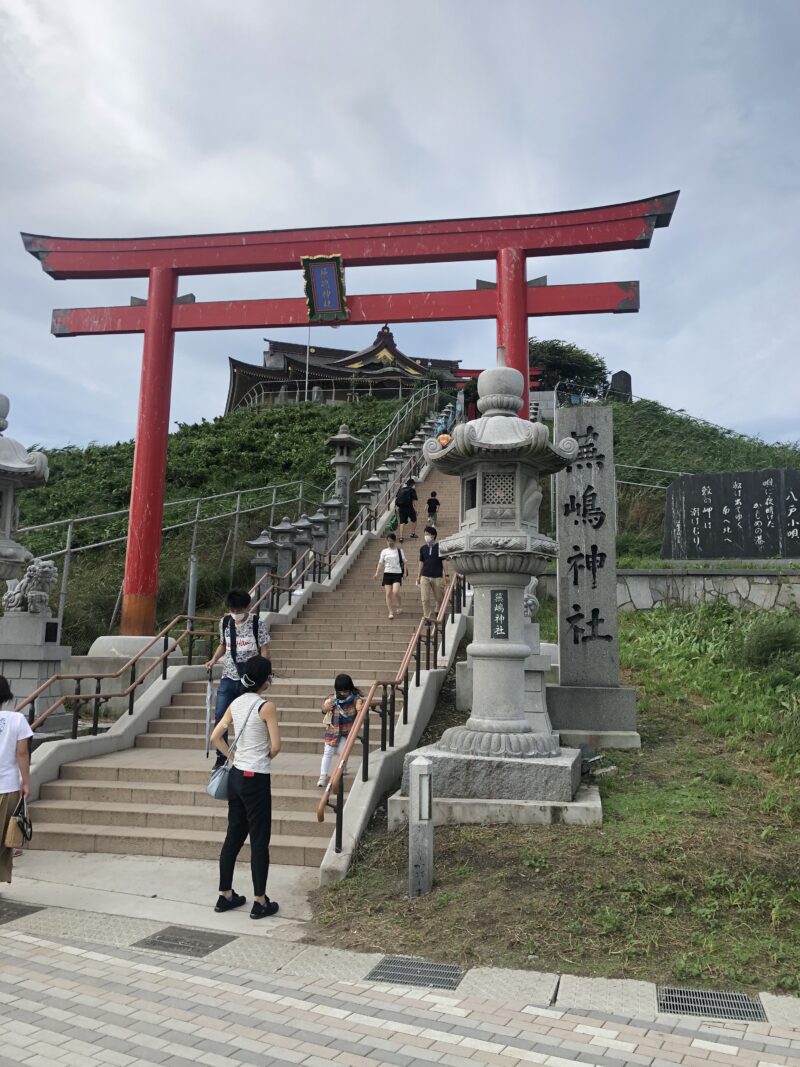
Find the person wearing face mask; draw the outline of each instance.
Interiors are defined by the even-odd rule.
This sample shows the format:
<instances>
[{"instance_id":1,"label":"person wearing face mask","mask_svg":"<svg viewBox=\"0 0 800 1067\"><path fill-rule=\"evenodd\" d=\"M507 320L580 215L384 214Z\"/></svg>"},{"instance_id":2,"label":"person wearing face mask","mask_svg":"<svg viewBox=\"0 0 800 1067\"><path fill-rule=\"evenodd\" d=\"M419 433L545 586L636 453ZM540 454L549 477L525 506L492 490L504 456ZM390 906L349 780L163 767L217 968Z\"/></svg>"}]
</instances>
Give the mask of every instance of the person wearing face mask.
<instances>
[{"instance_id":1,"label":"person wearing face mask","mask_svg":"<svg viewBox=\"0 0 800 1067\"><path fill-rule=\"evenodd\" d=\"M212 733L211 740L225 760L230 759L232 764L228 787L228 826L219 861L219 894L214 911L223 912L243 906L247 899L233 890L233 874L238 855L249 834L254 900L250 914L251 919L261 919L275 914L279 909L278 903L266 897L271 831L271 761L282 751L276 704L264 696L271 683L272 667L269 659L257 655L246 659L241 676L242 695L233 700ZM225 740L228 727L232 728L235 739L233 753Z\"/></svg>"},{"instance_id":2,"label":"person wearing face mask","mask_svg":"<svg viewBox=\"0 0 800 1067\"><path fill-rule=\"evenodd\" d=\"M351 676L341 673L336 676L334 683L334 692L326 698L322 705L324 732L324 748L317 787L324 788L329 781L331 764L335 756L340 755L344 748L356 717L363 707L362 693L356 688ZM343 772L347 773L346 765Z\"/></svg>"},{"instance_id":3,"label":"person wearing face mask","mask_svg":"<svg viewBox=\"0 0 800 1067\"><path fill-rule=\"evenodd\" d=\"M416 582L421 591L423 614L428 621L433 621L436 617L444 597L447 575L444 568L444 563L439 554L438 534L435 526L425 526L424 535L425 544L420 548L418 576Z\"/></svg>"},{"instance_id":4,"label":"person wearing face mask","mask_svg":"<svg viewBox=\"0 0 800 1067\"><path fill-rule=\"evenodd\" d=\"M257 615L251 615L249 608L252 599L248 593L240 590L231 590L226 598L230 611L219 620L220 643L205 668L210 671L219 660L224 657L222 677L217 691L215 709L215 724L219 723L232 701L242 694L241 676L248 659L257 654L265 657L270 639L265 622L261 621ZM221 766L225 758L218 754L215 766ZM227 744L227 733L223 737Z\"/></svg>"}]
</instances>

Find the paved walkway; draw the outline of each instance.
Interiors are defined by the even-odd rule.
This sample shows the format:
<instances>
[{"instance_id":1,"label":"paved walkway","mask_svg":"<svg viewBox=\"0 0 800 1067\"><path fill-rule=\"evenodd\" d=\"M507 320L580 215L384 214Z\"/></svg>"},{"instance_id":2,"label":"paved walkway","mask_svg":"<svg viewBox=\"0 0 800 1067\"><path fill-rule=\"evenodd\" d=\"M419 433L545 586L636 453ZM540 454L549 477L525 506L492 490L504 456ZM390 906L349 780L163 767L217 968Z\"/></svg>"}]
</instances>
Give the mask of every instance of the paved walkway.
<instances>
[{"instance_id":1,"label":"paved walkway","mask_svg":"<svg viewBox=\"0 0 800 1067\"><path fill-rule=\"evenodd\" d=\"M426 1065L528 1064L663 1067L680 1063L686 1067L780 1067L800 1063L800 1000L761 994L768 1022L748 1023L659 1014L654 984L489 968L468 969L454 990L377 982L367 977L384 956L319 947L304 942L308 905L307 868L273 868L269 889L285 906L277 919L252 923L245 909L217 917L211 910L216 864L155 857L103 857L28 852L15 868L15 883L0 890L0 1067L40 1067L165 1064L169 1067L292 1064L373 1067L377 1064Z\"/></svg>"},{"instance_id":2,"label":"paved walkway","mask_svg":"<svg viewBox=\"0 0 800 1067\"><path fill-rule=\"evenodd\" d=\"M163 1064L169 1067L289 1064L373 1067L377 1064L471 1067L482 1064L567 1066L573 1064L709 1067L717 1062L737 1067L766 1067L800 1062L800 1031L763 1024L712 1026L699 1022L642 1020L626 1015L603 1016L589 1010L545 1008L518 994L501 999L484 995L484 987L497 990L497 982L470 971L457 991L448 994L357 980L348 975L350 953L298 947L293 972L262 973L270 942L256 938L252 946L236 941L201 961L141 949L94 945L24 931L36 918L32 915L0 927L0 1067L82 1067Z\"/></svg>"}]
</instances>

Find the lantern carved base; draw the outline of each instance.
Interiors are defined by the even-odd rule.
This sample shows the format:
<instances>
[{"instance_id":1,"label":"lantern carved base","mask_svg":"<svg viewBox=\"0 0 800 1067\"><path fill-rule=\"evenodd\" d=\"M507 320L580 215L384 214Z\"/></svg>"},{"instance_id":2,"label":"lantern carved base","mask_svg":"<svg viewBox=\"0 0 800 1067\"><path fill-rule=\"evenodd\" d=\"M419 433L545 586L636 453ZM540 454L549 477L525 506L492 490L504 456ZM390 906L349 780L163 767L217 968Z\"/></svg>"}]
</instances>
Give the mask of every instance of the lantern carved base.
<instances>
[{"instance_id":1,"label":"lantern carved base","mask_svg":"<svg viewBox=\"0 0 800 1067\"><path fill-rule=\"evenodd\" d=\"M439 742L439 746L451 753L503 758L507 757L526 758L558 756L560 749L557 735L531 732L479 731L472 729L467 725L450 728L444 732Z\"/></svg>"}]
</instances>

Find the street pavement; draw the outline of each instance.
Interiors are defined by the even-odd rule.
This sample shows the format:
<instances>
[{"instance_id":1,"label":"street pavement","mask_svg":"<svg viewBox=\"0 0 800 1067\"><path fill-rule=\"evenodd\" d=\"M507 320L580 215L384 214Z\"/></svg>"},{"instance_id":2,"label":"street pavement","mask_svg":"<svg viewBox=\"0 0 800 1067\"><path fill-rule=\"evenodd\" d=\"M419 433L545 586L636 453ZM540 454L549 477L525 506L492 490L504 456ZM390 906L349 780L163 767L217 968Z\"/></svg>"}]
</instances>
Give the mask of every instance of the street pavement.
<instances>
[{"instance_id":1,"label":"street pavement","mask_svg":"<svg viewBox=\"0 0 800 1067\"><path fill-rule=\"evenodd\" d=\"M140 856L138 879L115 857L83 866L70 854L28 853L15 870L15 883L0 890L0 1066L40 1067L165 1064L169 1067L292 1064L373 1067L377 1064L422 1065L532 1064L662 1067L679 1064L689 1067L780 1067L800 1063L800 1000L761 994L766 1022L750 1022L660 1014L654 984L477 967L453 976L453 990L367 977L386 957L312 945L303 940L309 907L292 872L274 870L275 885L295 886L299 894L282 920L250 921L246 909L221 916L213 914L214 864L201 871L181 860L155 864ZM187 916L180 908L180 884L191 890ZM54 859L49 873L38 857Z\"/></svg>"}]
</instances>

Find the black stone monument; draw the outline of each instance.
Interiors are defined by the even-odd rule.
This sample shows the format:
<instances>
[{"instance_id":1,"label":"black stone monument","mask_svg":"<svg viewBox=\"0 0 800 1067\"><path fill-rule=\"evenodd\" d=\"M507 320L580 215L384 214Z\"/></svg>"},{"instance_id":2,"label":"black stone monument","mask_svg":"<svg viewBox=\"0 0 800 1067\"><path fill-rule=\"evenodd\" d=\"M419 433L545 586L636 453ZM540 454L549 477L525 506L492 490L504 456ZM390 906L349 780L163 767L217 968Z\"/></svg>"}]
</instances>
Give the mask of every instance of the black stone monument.
<instances>
[{"instance_id":1,"label":"black stone monument","mask_svg":"<svg viewBox=\"0 0 800 1067\"><path fill-rule=\"evenodd\" d=\"M661 556L670 559L705 559L728 558L759 559L800 557L800 473L790 469L766 469L758 471L714 473L682 476L671 483L667 491L664 538Z\"/></svg>"}]
</instances>

